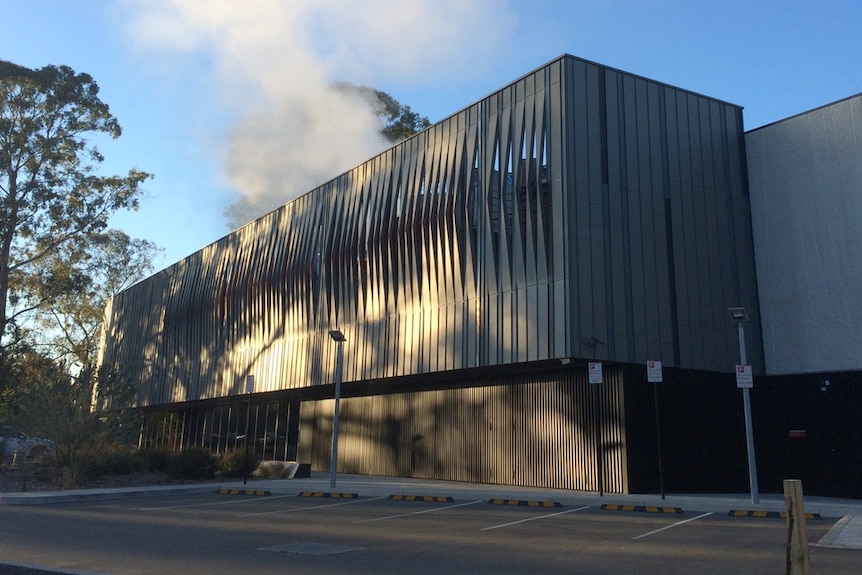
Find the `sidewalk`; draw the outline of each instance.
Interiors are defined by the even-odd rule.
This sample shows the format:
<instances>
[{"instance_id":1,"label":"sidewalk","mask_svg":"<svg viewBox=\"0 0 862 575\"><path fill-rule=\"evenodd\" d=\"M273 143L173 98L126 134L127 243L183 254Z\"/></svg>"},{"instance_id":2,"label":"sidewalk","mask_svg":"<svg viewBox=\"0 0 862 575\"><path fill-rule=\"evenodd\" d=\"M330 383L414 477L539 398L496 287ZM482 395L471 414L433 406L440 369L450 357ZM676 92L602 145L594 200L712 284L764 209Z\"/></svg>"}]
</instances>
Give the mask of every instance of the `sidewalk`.
<instances>
[{"instance_id":1,"label":"sidewalk","mask_svg":"<svg viewBox=\"0 0 862 575\"><path fill-rule=\"evenodd\" d=\"M348 494L363 497L410 496L427 497L450 497L456 500L504 500L540 503L551 502L566 506L630 505L657 508L672 508L688 512L701 512L751 514L757 512L778 513L786 511L783 494L761 494L758 505L753 504L747 494L668 495L664 498L657 494L603 494L563 490L371 476L338 474L335 488L329 488L329 474L313 473L310 479L264 479L234 480L197 484L16 493L0 493L0 505L32 505L175 494L186 494L229 490L243 493L265 491L275 495L309 492L323 494ZM862 550L862 501L817 497L804 497L805 512L840 521L819 541L809 543L819 546Z\"/></svg>"}]
</instances>

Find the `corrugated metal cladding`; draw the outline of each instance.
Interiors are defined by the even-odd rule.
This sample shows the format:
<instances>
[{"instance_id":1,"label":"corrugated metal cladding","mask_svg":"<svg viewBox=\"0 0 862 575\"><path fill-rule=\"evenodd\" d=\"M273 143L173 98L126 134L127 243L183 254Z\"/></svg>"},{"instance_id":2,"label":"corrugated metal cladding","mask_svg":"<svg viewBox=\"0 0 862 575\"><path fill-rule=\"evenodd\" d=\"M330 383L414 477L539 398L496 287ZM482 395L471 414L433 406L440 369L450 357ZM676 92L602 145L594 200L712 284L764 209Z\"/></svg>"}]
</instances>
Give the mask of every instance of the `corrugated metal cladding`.
<instances>
[{"instance_id":1,"label":"corrugated metal cladding","mask_svg":"<svg viewBox=\"0 0 862 575\"><path fill-rule=\"evenodd\" d=\"M732 375L688 370L665 369L662 384L647 384L646 366L604 364L602 384L587 384L586 364L551 362L517 373L475 373L461 381L402 381L372 389L361 383L345 385L340 417L339 472L346 472L624 493L658 492L663 483L666 492L743 492L748 488L742 403ZM329 469L333 413L333 399L315 399L305 390L288 390L274 394L239 396L212 401L147 409L140 444L146 448L179 449L187 445L201 446L219 454L244 449L246 438L254 438L249 447L257 458L311 462L315 470ZM757 410L756 430L767 423L769 410ZM780 467L763 469L765 478L775 474ZM320 386L319 398L332 386Z\"/></svg>"},{"instance_id":2,"label":"corrugated metal cladding","mask_svg":"<svg viewBox=\"0 0 862 575\"><path fill-rule=\"evenodd\" d=\"M739 304L747 308L753 320L749 326L749 360L762 373L762 365L750 213L746 184L742 110L735 106L571 58L566 61L564 178L568 192L566 236L572 248L567 252L573 303L569 309L572 334L582 339L591 334L606 342L596 357L632 363L660 358L667 366L726 372L734 363L736 345L726 308ZM573 353L583 356L584 348L574 348Z\"/></svg>"},{"instance_id":3,"label":"corrugated metal cladding","mask_svg":"<svg viewBox=\"0 0 862 575\"><path fill-rule=\"evenodd\" d=\"M620 370L609 370L602 385L588 385L585 370L557 370L545 374L498 378L481 378L481 386L350 398L342 399L339 420L339 472L530 486L544 486L592 491L628 492L622 376ZM314 469L329 469L334 400L309 401L302 404L299 459L311 462Z\"/></svg>"},{"instance_id":4,"label":"corrugated metal cladding","mask_svg":"<svg viewBox=\"0 0 862 575\"><path fill-rule=\"evenodd\" d=\"M116 296L107 310L102 367L128 371L140 384L139 405L156 406L225 398L244 393L248 375L254 375L254 393L310 389L333 382L335 345L326 334L336 327L344 332L344 385L444 374L470 388L470 371L582 358L632 364L661 359L667 367L730 372L737 361L737 334L726 307L744 305L750 313L748 357L758 373L762 366L740 108L566 55ZM528 419L536 409L556 414L579 409L551 391L560 382L517 390L433 392L417 397L415 409L443 408L434 420L442 429L416 432L433 439L440 454L449 441L477 451L491 476L501 478L532 457L543 458L555 439L522 432L500 436L500 428L470 436L492 410L516 404ZM346 413L376 419L376 409L396 409L398 398L351 399ZM562 485L586 485L592 479L580 452ZM445 476L468 477L478 473L463 455ZM454 393L470 405L488 404L483 413L466 412ZM365 449L359 440L340 454L363 461L352 449ZM391 463L400 473L408 465L400 459Z\"/></svg>"}]
</instances>

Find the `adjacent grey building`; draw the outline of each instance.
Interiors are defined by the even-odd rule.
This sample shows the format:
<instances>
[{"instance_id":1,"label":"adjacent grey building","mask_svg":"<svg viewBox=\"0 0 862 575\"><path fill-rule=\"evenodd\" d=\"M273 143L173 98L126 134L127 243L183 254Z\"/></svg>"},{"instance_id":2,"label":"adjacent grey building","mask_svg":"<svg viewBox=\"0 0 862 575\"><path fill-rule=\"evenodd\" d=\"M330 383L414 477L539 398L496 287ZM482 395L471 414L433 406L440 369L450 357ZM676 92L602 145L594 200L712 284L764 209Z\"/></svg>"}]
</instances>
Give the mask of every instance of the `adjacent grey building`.
<instances>
[{"instance_id":1,"label":"adjacent grey building","mask_svg":"<svg viewBox=\"0 0 862 575\"><path fill-rule=\"evenodd\" d=\"M263 457L301 460L320 471L329 469L336 343L327 334L335 328L345 333L339 471L621 492L669 488L677 491L744 489L746 475L741 407L733 373L739 358L737 331L726 310L739 305L747 309L747 357L758 377L765 373L742 111L741 107L566 55L553 61L116 296L106 311L101 367L126 373L139 385L138 405L146 412L141 444L171 448L200 445L221 453L252 441ZM662 362L662 384L647 383L647 361ZM590 383L590 362L601 362L601 383Z\"/></svg>"},{"instance_id":2,"label":"adjacent grey building","mask_svg":"<svg viewBox=\"0 0 862 575\"><path fill-rule=\"evenodd\" d=\"M862 94L753 130L746 135L753 224L767 374L832 372L862 369Z\"/></svg>"},{"instance_id":3,"label":"adjacent grey building","mask_svg":"<svg viewBox=\"0 0 862 575\"><path fill-rule=\"evenodd\" d=\"M753 394L759 449L762 484L775 485L783 478L798 477L804 480L807 493L862 498L862 432L858 417L862 410L862 200L862 95L857 95L748 132L746 141L759 295L761 303L766 378L759 382Z\"/></svg>"}]
</instances>

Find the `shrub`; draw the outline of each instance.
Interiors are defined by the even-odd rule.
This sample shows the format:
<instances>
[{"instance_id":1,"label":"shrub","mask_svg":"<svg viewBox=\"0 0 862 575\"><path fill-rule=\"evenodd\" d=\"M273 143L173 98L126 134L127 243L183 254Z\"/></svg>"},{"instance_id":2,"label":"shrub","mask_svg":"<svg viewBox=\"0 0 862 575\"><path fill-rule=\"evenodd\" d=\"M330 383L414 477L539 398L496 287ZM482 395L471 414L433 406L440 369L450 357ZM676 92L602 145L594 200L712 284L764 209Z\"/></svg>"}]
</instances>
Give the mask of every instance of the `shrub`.
<instances>
[{"instance_id":1,"label":"shrub","mask_svg":"<svg viewBox=\"0 0 862 575\"><path fill-rule=\"evenodd\" d=\"M228 451L224 452L218 462L218 469L222 477L237 478L251 476L252 472L257 468L258 461L252 454L248 454L244 449Z\"/></svg>"},{"instance_id":2,"label":"shrub","mask_svg":"<svg viewBox=\"0 0 862 575\"><path fill-rule=\"evenodd\" d=\"M102 475L125 475L136 472L141 471L141 460L137 451L131 451L127 449L114 449L102 454L102 459L99 466Z\"/></svg>"},{"instance_id":3,"label":"shrub","mask_svg":"<svg viewBox=\"0 0 862 575\"><path fill-rule=\"evenodd\" d=\"M140 460L142 472L167 473L172 457L172 453L166 449L160 448L149 448L138 451L138 456Z\"/></svg>"},{"instance_id":4,"label":"shrub","mask_svg":"<svg viewBox=\"0 0 862 575\"><path fill-rule=\"evenodd\" d=\"M102 450L94 450L83 453L78 457L71 470L73 477L79 480L92 480L111 475L126 475L141 470L141 462L138 452L119 447L115 447Z\"/></svg>"},{"instance_id":5,"label":"shrub","mask_svg":"<svg viewBox=\"0 0 862 575\"><path fill-rule=\"evenodd\" d=\"M175 479L208 479L215 477L216 463L214 456L208 450L198 447L191 447L172 455L167 468L167 473L170 478Z\"/></svg>"}]
</instances>

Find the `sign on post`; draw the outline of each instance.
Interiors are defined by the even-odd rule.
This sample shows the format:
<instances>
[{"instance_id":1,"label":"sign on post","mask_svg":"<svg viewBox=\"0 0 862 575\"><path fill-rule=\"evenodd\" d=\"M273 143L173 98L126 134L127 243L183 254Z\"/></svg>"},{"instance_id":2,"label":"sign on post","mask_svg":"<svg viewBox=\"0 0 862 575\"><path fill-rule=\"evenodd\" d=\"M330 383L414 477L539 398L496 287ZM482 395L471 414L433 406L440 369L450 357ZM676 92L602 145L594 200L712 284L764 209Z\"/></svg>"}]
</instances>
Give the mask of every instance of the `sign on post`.
<instances>
[{"instance_id":1,"label":"sign on post","mask_svg":"<svg viewBox=\"0 0 862 575\"><path fill-rule=\"evenodd\" d=\"M254 392L254 375L248 375L247 374L245 383L246 385L246 393L250 394Z\"/></svg>"},{"instance_id":2,"label":"sign on post","mask_svg":"<svg viewBox=\"0 0 862 575\"><path fill-rule=\"evenodd\" d=\"M589 362L588 366L589 376L589 384L600 384L603 382L602 369L602 362Z\"/></svg>"},{"instance_id":3,"label":"sign on post","mask_svg":"<svg viewBox=\"0 0 862 575\"><path fill-rule=\"evenodd\" d=\"M649 360L647 363L647 372L648 382L653 383L658 383L662 382L662 365L661 361Z\"/></svg>"},{"instance_id":4,"label":"sign on post","mask_svg":"<svg viewBox=\"0 0 862 575\"><path fill-rule=\"evenodd\" d=\"M749 365L736 365L736 380L738 388L753 388L753 376L752 367Z\"/></svg>"}]
</instances>

